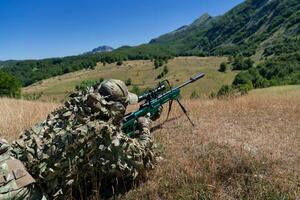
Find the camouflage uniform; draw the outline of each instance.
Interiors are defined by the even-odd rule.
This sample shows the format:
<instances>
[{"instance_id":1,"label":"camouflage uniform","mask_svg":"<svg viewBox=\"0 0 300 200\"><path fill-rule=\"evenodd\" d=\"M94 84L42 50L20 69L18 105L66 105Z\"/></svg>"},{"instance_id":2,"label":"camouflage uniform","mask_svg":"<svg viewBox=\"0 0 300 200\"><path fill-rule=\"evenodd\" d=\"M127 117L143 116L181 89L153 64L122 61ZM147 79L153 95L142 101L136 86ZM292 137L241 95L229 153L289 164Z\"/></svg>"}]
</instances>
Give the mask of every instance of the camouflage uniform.
<instances>
[{"instance_id":1,"label":"camouflage uniform","mask_svg":"<svg viewBox=\"0 0 300 200\"><path fill-rule=\"evenodd\" d=\"M23 162L34 177L51 199L62 199L69 198L72 194L72 190L77 190L92 177L100 180L104 177L118 178L118 177L134 179L147 168L152 168L155 158L152 148L152 142L149 128L150 124L148 119L145 118L139 119L141 127L140 132L136 139L127 137L121 130L121 126L120 122L125 113L127 104L133 100L137 100L137 97L129 93L124 83L117 80L110 80L92 87L87 91L80 91L72 95L70 100L65 103L64 106L49 114L45 121L22 133L19 139L12 144L14 156Z\"/></svg>"},{"instance_id":2,"label":"camouflage uniform","mask_svg":"<svg viewBox=\"0 0 300 200\"><path fill-rule=\"evenodd\" d=\"M4 140L0 138L0 199L3 200L42 200L42 193L32 184L36 181L32 177L26 170L23 164L18 160L10 156L10 152L11 150L9 144Z\"/></svg>"}]
</instances>

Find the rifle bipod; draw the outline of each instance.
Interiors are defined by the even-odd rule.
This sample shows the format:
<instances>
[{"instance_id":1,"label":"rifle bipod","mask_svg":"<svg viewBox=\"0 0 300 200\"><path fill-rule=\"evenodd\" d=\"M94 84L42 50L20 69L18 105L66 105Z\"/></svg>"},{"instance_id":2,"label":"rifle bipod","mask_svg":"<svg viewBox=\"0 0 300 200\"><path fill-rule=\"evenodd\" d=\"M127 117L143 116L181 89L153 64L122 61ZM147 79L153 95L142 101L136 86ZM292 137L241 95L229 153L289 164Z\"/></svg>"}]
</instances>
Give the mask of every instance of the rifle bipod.
<instances>
[{"instance_id":1,"label":"rifle bipod","mask_svg":"<svg viewBox=\"0 0 300 200\"><path fill-rule=\"evenodd\" d=\"M190 118L186 109L179 100L180 99L176 99L176 100L184 114L185 114L192 126L194 127L195 125ZM173 104L173 100L172 99L169 103L169 107L167 117L165 121L162 123L164 123L168 120L170 112L171 112L172 104Z\"/></svg>"}]
</instances>

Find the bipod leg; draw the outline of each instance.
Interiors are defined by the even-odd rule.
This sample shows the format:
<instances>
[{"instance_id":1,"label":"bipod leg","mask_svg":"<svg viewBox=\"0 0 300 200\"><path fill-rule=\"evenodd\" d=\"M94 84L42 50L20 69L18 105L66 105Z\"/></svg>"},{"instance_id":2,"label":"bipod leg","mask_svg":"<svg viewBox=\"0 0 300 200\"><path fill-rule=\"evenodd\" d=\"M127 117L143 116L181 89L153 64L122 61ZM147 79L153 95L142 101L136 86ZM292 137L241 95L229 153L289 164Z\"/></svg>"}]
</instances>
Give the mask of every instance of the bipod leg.
<instances>
[{"instance_id":1,"label":"bipod leg","mask_svg":"<svg viewBox=\"0 0 300 200\"><path fill-rule=\"evenodd\" d=\"M182 110L187 117L192 126L195 126L191 119L190 118L186 109L185 108L177 98L177 101Z\"/></svg>"},{"instance_id":2,"label":"bipod leg","mask_svg":"<svg viewBox=\"0 0 300 200\"><path fill-rule=\"evenodd\" d=\"M172 107L173 100L172 99L169 103L169 105L166 121L165 119L164 123L168 120Z\"/></svg>"}]
</instances>

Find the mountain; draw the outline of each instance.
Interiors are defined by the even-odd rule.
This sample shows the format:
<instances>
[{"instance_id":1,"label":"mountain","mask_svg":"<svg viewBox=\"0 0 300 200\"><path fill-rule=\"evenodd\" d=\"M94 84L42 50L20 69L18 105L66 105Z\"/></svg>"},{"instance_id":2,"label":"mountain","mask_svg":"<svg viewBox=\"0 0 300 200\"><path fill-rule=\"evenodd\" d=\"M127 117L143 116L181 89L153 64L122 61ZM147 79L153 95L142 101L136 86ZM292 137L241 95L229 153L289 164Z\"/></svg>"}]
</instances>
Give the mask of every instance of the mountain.
<instances>
[{"instance_id":1,"label":"mountain","mask_svg":"<svg viewBox=\"0 0 300 200\"><path fill-rule=\"evenodd\" d=\"M106 45L102 45L104 46L100 46L96 48L95 48L91 51L88 53L99 53L106 52L110 52L114 50L115 49L111 47Z\"/></svg>"},{"instance_id":2,"label":"mountain","mask_svg":"<svg viewBox=\"0 0 300 200\"><path fill-rule=\"evenodd\" d=\"M226 13L222 16L214 17L205 14L191 24L170 33L151 40L149 44L154 45L164 45L169 47L175 54L196 54L231 55L239 53L243 54L247 56L254 55L259 49L261 54L270 55L269 49L274 47L274 42L276 42L277 46L287 41L291 44L295 42L299 45L300 23L300 4L299 0L247 0Z\"/></svg>"},{"instance_id":3,"label":"mountain","mask_svg":"<svg viewBox=\"0 0 300 200\"><path fill-rule=\"evenodd\" d=\"M206 30L210 27L211 23L211 22L216 20L217 19L213 17L206 13L193 22L192 24L183 26L174 31L170 33L165 34L155 39L150 40L150 44L164 44L166 45L171 44L179 40L186 38L191 33L193 34L195 31L200 30Z\"/></svg>"}]
</instances>

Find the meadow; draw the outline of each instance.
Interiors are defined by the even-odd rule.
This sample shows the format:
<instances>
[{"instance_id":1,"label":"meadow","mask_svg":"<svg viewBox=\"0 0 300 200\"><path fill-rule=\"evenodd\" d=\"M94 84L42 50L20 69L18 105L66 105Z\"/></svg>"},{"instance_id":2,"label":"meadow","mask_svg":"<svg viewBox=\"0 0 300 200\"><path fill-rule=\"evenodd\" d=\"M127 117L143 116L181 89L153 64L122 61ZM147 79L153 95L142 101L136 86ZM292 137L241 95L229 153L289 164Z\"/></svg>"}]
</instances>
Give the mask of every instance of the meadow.
<instances>
[{"instance_id":1,"label":"meadow","mask_svg":"<svg viewBox=\"0 0 300 200\"><path fill-rule=\"evenodd\" d=\"M230 99L210 99L182 100L197 127L192 127L180 110L178 106L174 106L171 115L171 119L153 132L154 141L161 146L163 160L159 162L154 170L147 172L145 180L137 183L135 188L120 196L116 196L116 199L300 199L300 122L300 86L285 86L251 91L249 95ZM6 99L0 99L0 124L1 136L11 141L18 136L20 131L45 118L47 113L55 108L58 104ZM166 118L166 110L158 121L154 125L161 123Z\"/></svg>"},{"instance_id":2,"label":"meadow","mask_svg":"<svg viewBox=\"0 0 300 200\"><path fill-rule=\"evenodd\" d=\"M63 101L66 98L67 94L74 90L75 86L80 84L83 80L87 80L112 79L110 78L119 79L125 81L131 78L132 82L128 89L132 89L133 85L142 89L155 87L158 82L165 79L169 80L173 86L179 85L180 84L199 72L206 73L206 77L189 86L182 90L182 96L189 97L194 92L199 96L208 96L213 91L218 91L223 84L231 84L235 76L238 72L229 71L225 73L219 72L218 70L221 63L227 61L227 57L178 57L171 60L170 59L166 65L169 72L161 79L155 79L163 71L163 67L156 68L155 70L153 62L149 60L141 61L124 61L121 66L116 65L116 63L103 65L99 62L94 70L83 70L55 77L41 81L33 85L23 88L23 94L28 95L41 94L40 100L44 101L59 102Z\"/></svg>"}]
</instances>

